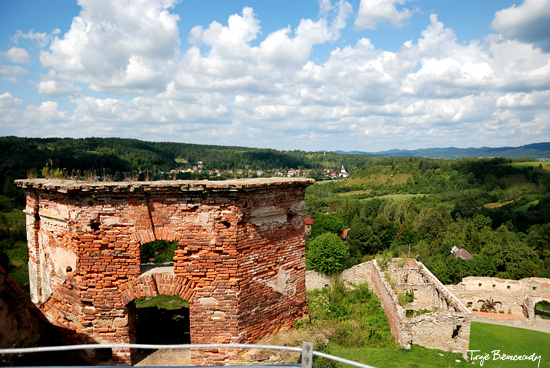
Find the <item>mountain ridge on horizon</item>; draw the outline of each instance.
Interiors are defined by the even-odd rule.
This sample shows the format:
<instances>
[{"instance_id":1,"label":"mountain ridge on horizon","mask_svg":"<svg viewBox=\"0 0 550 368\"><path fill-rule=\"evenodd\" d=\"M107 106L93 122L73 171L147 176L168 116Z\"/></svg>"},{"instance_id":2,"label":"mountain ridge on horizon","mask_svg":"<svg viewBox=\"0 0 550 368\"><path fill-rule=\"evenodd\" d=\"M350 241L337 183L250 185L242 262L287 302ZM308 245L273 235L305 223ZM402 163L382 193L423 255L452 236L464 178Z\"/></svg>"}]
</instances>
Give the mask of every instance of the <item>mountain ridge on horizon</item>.
<instances>
[{"instance_id":1,"label":"mountain ridge on horizon","mask_svg":"<svg viewBox=\"0 0 550 368\"><path fill-rule=\"evenodd\" d=\"M343 154L375 155L377 156L408 156L430 158L444 158L448 159L471 158L505 157L510 158L531 158L536 160L545 159L550 159L550 142L541 142L539 143L533 143L517 147L506 146L502 147L489 147L485 146L477 148L475 147L462 148L452 147L430 148L425 148L410 150L393 149L389 150L376 152L358 151L345 151L339 150L333 152Z\"/></svg>"}]
</instances>

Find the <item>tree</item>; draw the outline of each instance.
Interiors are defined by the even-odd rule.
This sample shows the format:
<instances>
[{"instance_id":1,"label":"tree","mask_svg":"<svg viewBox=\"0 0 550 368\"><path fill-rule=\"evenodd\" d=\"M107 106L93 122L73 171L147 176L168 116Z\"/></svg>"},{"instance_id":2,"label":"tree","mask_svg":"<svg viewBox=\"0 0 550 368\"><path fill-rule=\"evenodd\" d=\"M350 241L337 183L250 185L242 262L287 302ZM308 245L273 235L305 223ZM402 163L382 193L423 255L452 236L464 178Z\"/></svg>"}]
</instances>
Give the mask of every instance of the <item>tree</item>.
<instances>
[{"instance_id":1,"label":"tree","mask_svg":"<svg viewBox=\"0 0 550 368\"><path fill-rule=\"evenodd\" d=\"M343 230L343 221L337 213L332 213L328 214L322 215L316 217L315 221L312 226L311 235L314 238L326 232L337 234Z\"/></svg>"},{"instance_id":2,"label":"tree","mask_svg":"<svg viewBox=\"0 0 550 368\"><path fill-rule=\"evenodd\" d=\"M526 244L537 251L540 257L545 259L550 257L550 223L541 225L537 224L530 227L528 233L526 240Z\"/></svg>"},{"instance_id":3,"label":"tree","mask_svg":"<svg viewBox=\"0 0 550 368\"><path fill-rule=\"evenodd\" d=\"M417 218L417 231L419 235L420 239L430 243L436 240L440 237L442 232L444 228L444 222L443 218L440 213L435 210L428 208L423 208L420 212Z\"/></svg>"},{"instance_id":4,"label":"tree","mask_svg":"<svg viewBox=\"0 0 550 368\"><path fill-rule=\"evenodd\" d=\"M310 242L306 257L309 267L314 270L329 275L341 271L350 255L348 246L338 235L328 232L320 235Z\"/></svg>"},{"instance_id":5,"label":"tree","mask_svg":"<svg viewBox=\"0 0 550 368\"><path fill-rule=\"evenodd\" d=\"M365 217L356 217L353 221L348 236L348 241L350 249L354 256L358 255L361 257L368 254L376 254L381 248L381 243L379 238L374 232L370 223Z\"/></svg>"}]
</instances>

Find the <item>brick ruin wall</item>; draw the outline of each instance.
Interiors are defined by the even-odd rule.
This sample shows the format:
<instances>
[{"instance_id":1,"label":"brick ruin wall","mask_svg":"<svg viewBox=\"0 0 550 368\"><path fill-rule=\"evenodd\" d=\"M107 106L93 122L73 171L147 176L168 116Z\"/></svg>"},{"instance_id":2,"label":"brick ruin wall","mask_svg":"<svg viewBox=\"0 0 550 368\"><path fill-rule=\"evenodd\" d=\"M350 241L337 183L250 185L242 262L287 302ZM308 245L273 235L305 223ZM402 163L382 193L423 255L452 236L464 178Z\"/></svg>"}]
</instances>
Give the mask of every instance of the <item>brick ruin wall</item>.
<instances>
[{"instance_id":1,"label":"brick ruin wall","mask_svg":"<svg viewBox=\"0 0 550 368\"><path fill-rule=\"evenodd\" d=\"M505 314L512 318L525 319L532 322L535 317L535 305L541 301L545 301L550 302L550 279L544 278L527 278L519 280L510 280L491 277L481 277L471 276L462 279L460 283L456 285L447 285L448 289L454 294L471 310L481 311L484 303L488 299L500 303L495 304L494 313ZM490 318L492 314L485 314L484 317Z\"/></svg>"},{"instance_id":2,"label":"brick ruin wall","mask_svg":"<svg viewBox=\"0 0 550 368\"><path fill-rule=\"evenodd\" d=\"M163 294L180 296L190 303L191 343L252 343L284 327L291 326L294 321L307 313L307 300L305 292L305 245L303 223L305 212L305 189L313 180L280 178L214 182L169 181L163 182L88 183L39 179L19 180L15 183L24 188L27 195L27 225L31 297L51 323L75 332L80 342L109 343L134 343L136 334L134 298ZM154 240L178 241L174 265L160 270L145 273L140 261L140 246ZM191 350L192 365L214 365L230 359L237 351L214 350ZM113 349L113 364L131 365L135 352L128 349Z\"/></svg>"},{"instance_id":3,"label":"brick ruin wall","mask_svg":"<svg viewBox=\"0 0 550 368\"><path fill-rule=\"evenodd\" d=\"M372 285L379 298L388 320L389 325L397 343L402 347L410 348L413 343L430 348L466 354L468 348L472 313L421 263L411 259L405 260L394 259L389 261L382 269L377 261L373 261ZM400 305L397 293L413 292L414 300L408 304ZM407 310L414 315L407 317Z\"/></svg>"}]
</instances>

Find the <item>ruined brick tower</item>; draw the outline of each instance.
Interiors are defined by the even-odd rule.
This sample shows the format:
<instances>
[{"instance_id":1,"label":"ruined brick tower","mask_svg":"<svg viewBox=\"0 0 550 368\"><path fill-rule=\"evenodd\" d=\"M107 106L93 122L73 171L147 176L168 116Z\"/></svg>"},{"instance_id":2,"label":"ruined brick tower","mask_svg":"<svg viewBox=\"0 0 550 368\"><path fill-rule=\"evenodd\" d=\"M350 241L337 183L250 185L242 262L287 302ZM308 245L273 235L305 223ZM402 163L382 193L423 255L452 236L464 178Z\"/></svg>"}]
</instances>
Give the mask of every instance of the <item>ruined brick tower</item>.
<instances>
[{"instance_id":1,"label":"ruined brick tower","mask_svg":"<svg viewBox=\"0 0 550 368\"><path fill-rule=\"evenodd\" d=\"M190 302L190 331L192 343L251 343L286 326L307 313L307 301L305 291L305 243L304 238L305 190L314 180L278 178L222 181L183 181L95 183L40 179L17 180L16 184L26 190L27 200L26 206L31 298L53 324L71 330L80 342L113 343L132 343L136 335L134 298L162 294L179 296ZM146 272L140 261L140 245L155 240L178 241L174 265ZM192 365L210 364L228 358L232 351L191 351ZM113 363L131 365L134 353L126 349L113 349Z\"/></svg>"}]
</instances>

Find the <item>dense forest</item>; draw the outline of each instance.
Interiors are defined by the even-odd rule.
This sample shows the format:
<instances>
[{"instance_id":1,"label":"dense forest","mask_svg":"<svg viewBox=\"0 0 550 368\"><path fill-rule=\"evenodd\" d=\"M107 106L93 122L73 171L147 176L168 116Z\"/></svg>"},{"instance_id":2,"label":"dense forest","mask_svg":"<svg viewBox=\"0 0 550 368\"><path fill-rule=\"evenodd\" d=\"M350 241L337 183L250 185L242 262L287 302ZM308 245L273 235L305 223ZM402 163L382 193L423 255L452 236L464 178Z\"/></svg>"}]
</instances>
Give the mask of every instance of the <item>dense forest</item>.
<instances>
[{"instance_id":1,"label":"dense forest","mask_svg":"<svg viewBox=\"0 0 550 368\"><path fill-rule=\"evenodd\" d=\"M423 262L445 283L455 283L468 275L491 276L516 279L534 276L550 278L550 163L526 159L495 158L477 159L441 159L343 154L331 152L282 151L255 148L199 145L114 138L88 138L84 139L0 137L0 265L9 269L19 283L26 283L26 254L24 216L20 210L24 205L23 191L13 185L13 179L42 176L46 173L59 173L64 177L73 177L77 173L95 173L90 177L102 180L123 180L130 177L144 180L135 173L150 171L153 179L168 178L160 174L179 168L201 164L204 170L196 174L178 173L175 179L208 179L208 170L242 170L243 176L249 175L247 170L290 169L309 169L312 177L319 179L324 168L339 169L343 164L351 175L345 180L320 181L307 189L306 200L310 216L315 219L311 235L307 237L307 267L329 274L334 273L368 259L411 256ZM473 256L468 260L453 257L451 249L464 248ZM342 239L343 230L348 228L346 240Z\"/></svg>"},{"instance_id":2,"label":"dense forest","mask_svg":"<svg viewBox=\"0 0 550 368\"><path fill-rule=\"evenodd\" d=\"M187 179L205 179L207 170L264 169L283 169L287 168L319 170L328 167L338 168L342 165L353 167L360 167L370 160L369 156L355 155L344 155L331 152L282 151L269 149L162 142L149 142L132 139L110 138L86 138L82 139L64 138L34 138L0 137L0 179L0 194L5 190L5 184L19 178L27 178L32 170L39 176L43 168L49 164L52 168L63 170L68 177L77 172L94 172L98 175L108 175L114 180L123 180L126 174L148 170L154 175L167 172L176 168L196 165L201 161L203 169L203 175L199 177L179 177Z\"/></svg>"}]
</instances>

